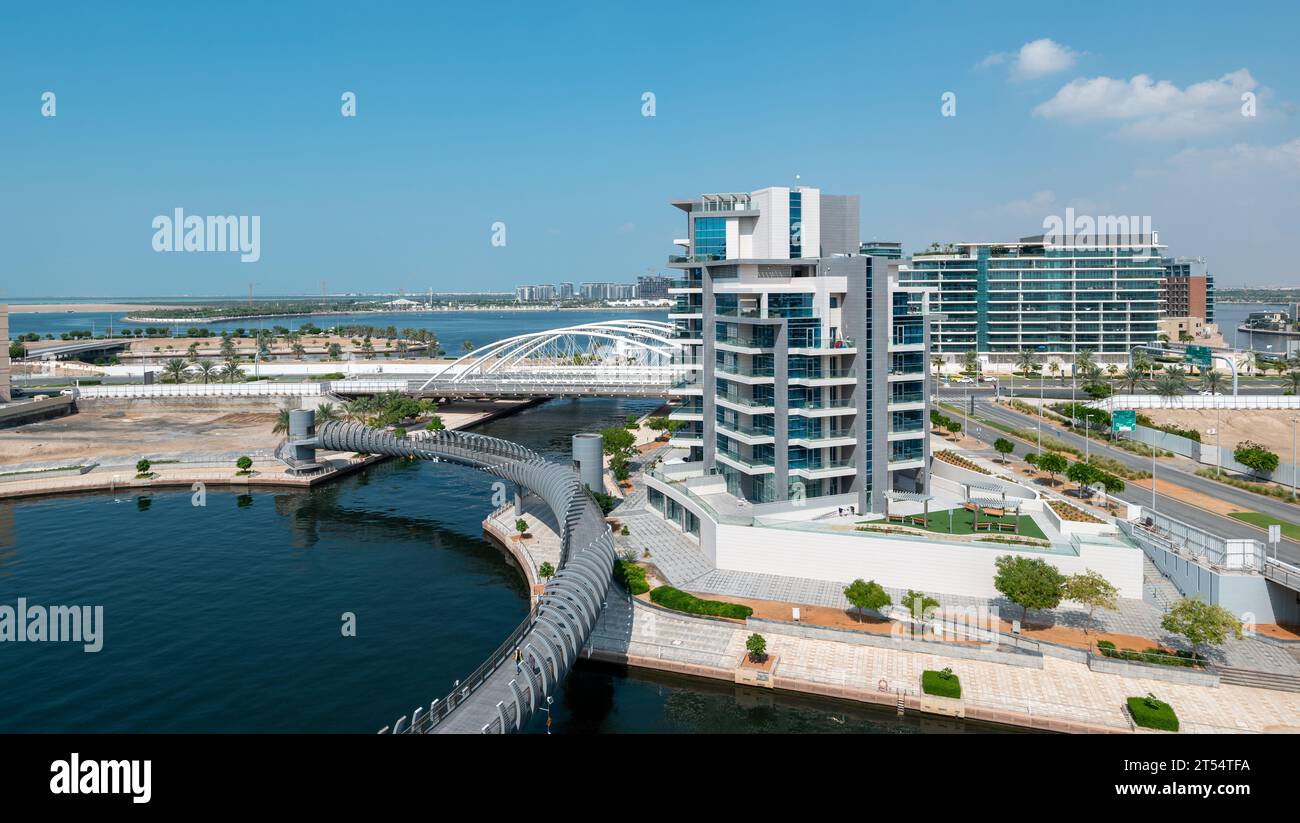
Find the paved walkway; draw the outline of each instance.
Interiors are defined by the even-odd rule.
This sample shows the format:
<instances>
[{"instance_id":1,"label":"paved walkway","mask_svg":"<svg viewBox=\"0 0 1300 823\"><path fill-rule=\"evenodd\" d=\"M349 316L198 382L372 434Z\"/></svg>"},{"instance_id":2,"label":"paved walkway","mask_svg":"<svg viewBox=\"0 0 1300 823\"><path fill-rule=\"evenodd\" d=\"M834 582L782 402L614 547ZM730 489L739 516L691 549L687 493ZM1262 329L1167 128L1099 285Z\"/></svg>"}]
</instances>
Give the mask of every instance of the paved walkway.
<instances>
[{"instance_id":1,"label":"paved walkway","mask_svg":"<svg viewBox=\"0 0 1300 823\"><path fill-rule=\"evenodd\" d=\"M634 551L639 561L653 565L670 585L699 594L709 594L847 609L850 605L842 593L845 582L769 575L714 568L693 537L685 534L647 507L629 508L627 502L612 512L629 527L629 536L616 536L617 547ZM1097 610L1093 625L1101 631L1153 638L1171 647L1189 649L1188 643L1161 628L1160 621L1166 609L1162 600L1178 600L1178 591L1157 571L1152 579L1148 574L1147 597L1142 600L1121 598L1118 611ZM1233 639L1207 654L1216 663L1237 668L1300 675L1300 656L1289 649L1261 639L1248 637L1240 641ZM1032 623L1080 628L1087 624L1087 610L1068 603L1053 611L1029 613ZM928 592L947 607L996 607L1008 619L1020 616L1020 608L1002 598L986 599ZM886 589L895 602L902 602L906 590ZM639 476L633 477L638 492L645 488Z\"/></svg>"}]
</instances>

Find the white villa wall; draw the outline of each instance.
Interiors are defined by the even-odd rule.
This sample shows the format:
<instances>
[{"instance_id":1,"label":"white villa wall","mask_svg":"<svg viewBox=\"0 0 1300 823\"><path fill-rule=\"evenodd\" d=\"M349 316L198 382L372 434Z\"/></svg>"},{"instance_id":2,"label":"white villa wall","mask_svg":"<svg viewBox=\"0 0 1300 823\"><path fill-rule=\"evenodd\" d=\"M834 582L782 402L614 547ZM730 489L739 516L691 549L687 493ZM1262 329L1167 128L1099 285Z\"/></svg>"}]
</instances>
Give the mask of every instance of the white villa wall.
<instances>
[{"instance_id":1,"label":"white villa wall","mask_svg":"<svg viewBox=\"0 0 1300 823\"><path fill-rule=\"evenodd\" d=\"M713 560L718 568L764 574L848 582L858 578L873 579L883 586L985 598L998 597L993 585L996 557L1007 554L1042 558L1067 575L1093 569L1117 587L1122 598L1142 598L1142 552L1139 548L1082 544L1079 557L1020 550L1007 544L948 544L858 533L848 534L812 534L789 529L739 526L717 524Z\"/></svg>"}]
</instances>

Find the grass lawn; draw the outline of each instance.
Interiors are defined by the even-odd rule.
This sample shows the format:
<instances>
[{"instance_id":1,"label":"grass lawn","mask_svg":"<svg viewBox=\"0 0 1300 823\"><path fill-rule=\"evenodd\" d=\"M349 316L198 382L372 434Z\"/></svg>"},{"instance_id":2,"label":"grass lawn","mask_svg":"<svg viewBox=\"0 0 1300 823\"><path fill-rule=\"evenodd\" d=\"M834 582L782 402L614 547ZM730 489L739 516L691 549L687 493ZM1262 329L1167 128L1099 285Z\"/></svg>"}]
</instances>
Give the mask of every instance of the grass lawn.
<instances>
[{"instance_id":1,"label":"grass lawn","mask_svg":"<svg viewBox=\"0 0 1300 823\"><path fill-rule=\"evenodd\" d=\"M953 510L932 511L929 516L929 525L926 530L945 534L968 535L976 533L973 527L973 513L962 508ZM1046 536L1030 516L1020 515L1019 520L1019 535L1046 540ZM990 521L1006 523L1016 522L1016 517L1012 515L996 518L979 513L979 519L981 523ZM1012 535L1016 532L982 531L977 534L993 534ZM874 525L889 525L887 521L862 521ZM909 523L903 524L915 528L923 528Z\"/></svg>"},{"instance_id":2,"label":"grass lawn","mask_svg":"<svg viewBox=\"0 0 1300 823\"><path fill-rule=\"evenodd\" d=\"M1284 536L1294 540L1300 540L1300 524L1284 521L1273 516L1255 512L1233 512L1230 516L1235 519L1266 529L1270 525L1281 524L1281 531Z\"/></svg>"}]
</instances>

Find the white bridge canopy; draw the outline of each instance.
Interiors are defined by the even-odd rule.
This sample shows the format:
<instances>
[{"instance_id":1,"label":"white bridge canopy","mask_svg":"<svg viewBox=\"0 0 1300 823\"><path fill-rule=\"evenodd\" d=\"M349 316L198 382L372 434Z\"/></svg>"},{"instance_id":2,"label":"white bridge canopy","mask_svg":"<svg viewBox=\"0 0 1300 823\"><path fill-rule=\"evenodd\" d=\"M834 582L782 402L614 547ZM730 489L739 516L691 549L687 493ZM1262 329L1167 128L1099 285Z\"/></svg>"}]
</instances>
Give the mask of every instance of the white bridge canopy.
<instances>
[{"instance_id":1,"label":"white bridge canopy","mask_svg":"<svg viewBox=\"0 0 1300 823\"><path fill-rule=\"evenodd\" d=\"M622 385L669 384L675 371L681 371L682 345L671 337L673 326L668 322L638 319L621 319L576 325L514 336L474 349L430 376L419 388L419 392L432 392L443 386L452 389L477 385L538 384L569 385Z\"/></svg>"}]
</instances>

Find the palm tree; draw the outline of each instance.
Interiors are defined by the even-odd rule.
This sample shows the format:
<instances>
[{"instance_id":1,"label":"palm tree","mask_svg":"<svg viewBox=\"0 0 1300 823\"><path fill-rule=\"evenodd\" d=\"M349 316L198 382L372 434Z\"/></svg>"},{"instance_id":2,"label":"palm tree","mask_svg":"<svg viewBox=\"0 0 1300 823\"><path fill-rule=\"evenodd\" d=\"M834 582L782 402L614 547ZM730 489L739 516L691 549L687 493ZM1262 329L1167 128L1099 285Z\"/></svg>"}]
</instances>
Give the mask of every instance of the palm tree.
<instances>
[{"instance_id":1,"label":"palm tree","mask_svg":"<svg viewBox=\"0 0 1300 823\"><path fill-rule=\"evenodd\" d=\"M945 362L943 356L939 355L934 355L931 359L931 365L936 377L940 374Z\"/></svg>"},{"instance_id":2,"label":"palm tree","mask_svg":"<svg viewBox=\"0 0 1300 823\"><path fill-rule=\"evenodd\" d=\"M1049 365L1049 370L1053 373L1053 377L1059 379L1061 375L1061 365L1059 361L1052 361Z\"/></svg>"},{"instance_id":3,"label":"palm tree","mask_svg":"<svg viewBox=\"0 0 1300 823\"><path fill-rule=\"evenodd\" d=\"M186 372L187 364L184 360L173 358L164 365L163 370L164 377L169 377L173 383L180 383L184 381Z\"/></svg>"},{"instance_id":4,"label":"palm tree","mask_svg":"<svg viewBox=\"0 0 1300 823\"><path fill-rule=\"evenodd\" d=\"M1165 372L1156 378L1153 385L1155 393L1159 396L1167 398L1172 406L1173 398L1183 396L1186 387L1185 378L1181 370L1174 369Z\"/></svg>"},{"instance_id":5,"label":"palm tree","mask_svg":"<svg viewBox=\"0 0 1300 823\"><path fill-rule=\"evenodd\" d=\"M196 365L200 376L202 377L204 385L208 384L210 378L217 376L220 367L212 361L207 359L203 359L198 361Z\"/></svg>"},{"instance_id":6,"label":"palm tree","mask_svg":"<svg viewBox=\"0 0 1300 823\"><path fill-rule=\"evenodd\" d=\"M1210 368L1202 373L1200 379L1200 383L1203 388L1214 394L1219 394L1224 384L1225 377L1222 372Z\"/></svg>"},{"instance_id":7,"label":"palm tree","mask_svg":"<svg viewBox=\"0 0 1300 823\"><path fill-rule=\"evenodd\" d=\"M1132 358L1133 367L1140 372L1147 372L1150 377L1154 378L1154 364L1144 351L1138 351Z\"/></svg>"},{"instance_id":8,"label":"palm tree","mask_svg":"<svg viewBox=\"0 0 1300 823\"><path fill-rule=\"evenodd\" d=\"M284 433L288 432L290 423L290 411L287 409L280 409L277 414L277 418L272 430L275 433Z\"/></svg>"},{"instance_id":9,"label":"palm tree","mask_svg":"<svg viewBox=\"0 0 1300 823\"><path fill-rule=\"evenodd\" d=\"M964 370L972 376L976 375L978 371L979 363L978 353L974 348L965 352L962 357Z\"/></svg>"},{"instance_id":10,"label":"palm tree","mask_svg":"<svg viewBox=\"0 0 1300 823\"><path fill-rule=\"evenodd\" d=\"M367 398L359 398L344 403L342 413L343 417L348 420L355 422L364 422L371 408L371 401Z\"/></svg>"},{"instance_id":11,"label":"palm tree","mask_svg":"<svg viewBox=\"0 0 1300 823\"><path fill-rule=\"evenodd\" d=\"M1080 350L1076 353L1072 374L1085 372L1091 368L1095 368L1094 351L1088 347Z\"/></svg>"},{"instance_id":12,"label":"palm tree","mask_svg":"<svg viewBox=\"0 0 1300 823\"><path fill-rule=\"evenodd\" d=\"M243 377L243 371L238 365L236 360L230 359L221 370L221 375L227 382L232 383L238 378Z\"/></svg>"},{"instance_id":13,"label":"palm tree","mask_svg":"<svg viewBox=\"0 0 1300 823\"><path fill-rule=\"evenodd\" d=\"M1031 349L1023 348L1016 354L1016 366L1021 369L1026 379L1028 379L1037 366L1037 354ZM1012 376L1011 392L1014 397L1014 370Z\"/></svg>"},{"instance_id":14,"label":"palm tree","mask_svg":"<svg viewBox=\"0 0 1300 823\"><path fill-rule=\"evenodd\" d=\"M331 402L323 402L316 409L315 419L318 424L321 423L332 422L340 419L341 413L337 405Z\"/></svg>"},{"instance_id":15,"label":"palm tree","mask_svg":"<svg viewBox=\"0 0 1300 823\"><path fill-rule=\"evenodd\" d=\"M1134 393L1136 389L1136 385L1143 380L1145 376L1141 370L1132 365L1124 370L1121 376L1122 381L1128 384L1130 394Z\"/></svg>"},{"instance_id":16,"label":"palm tree","mask_svg":"<svg viewBox=\"0 0 1300 823\"><path fill-rule=\"evenodd\" d=\"M1117 364L1111 362L1106 368L1108 379L1111 385L1111 391L1113 395L1114 381L1120 370Z\"/></svg>"},{"instance_id":17,"label":"palm tree","mask_svg":"<svg viewBox=\"0 0 1300 823\"><path fill-rule=\"evenodd\" d=\"M1300 394L1300 369L1288 371L1285 378L1289 384L1289 390L1292 395Z\"/></svg>"}]
</instances>

